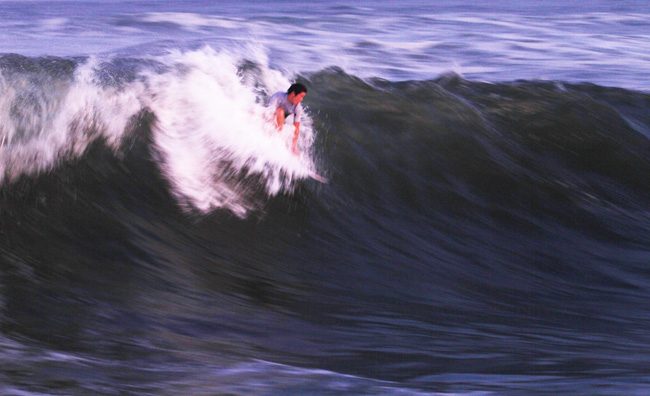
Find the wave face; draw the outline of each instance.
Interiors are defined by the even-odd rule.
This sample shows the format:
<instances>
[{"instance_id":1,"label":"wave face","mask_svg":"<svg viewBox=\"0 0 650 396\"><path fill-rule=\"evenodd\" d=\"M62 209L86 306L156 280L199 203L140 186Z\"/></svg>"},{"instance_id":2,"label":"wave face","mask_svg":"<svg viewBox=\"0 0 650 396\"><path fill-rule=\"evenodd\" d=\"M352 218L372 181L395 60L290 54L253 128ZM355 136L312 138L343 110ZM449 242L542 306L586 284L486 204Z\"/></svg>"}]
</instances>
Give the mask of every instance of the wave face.
<instances>
[{"instance_id":1,"label":"wave face","mask_svg":"<svg viewBox=\"0 0 650 396\"><path fill-rule=\"evenodd\" d=\"M301 125L300 158L288 152L291 127L279 135L269 126L264 102L271 93L285 89L290 81L258 60L241 59L208 48L140 58L30 58L14 55L0 56L1 200L0 277L0 389L6 394L210 394L517 395L634 393L648 387L646 346L650 344L648 250L650 191L650 95L588 84L528 81L492 84L469 81L453 74L426 81L363 80L334 68L297 77L310 88L305 101L309 118ZM328 185L308 178L314 171L329 177Z\"/></svg>"}]
</instances>

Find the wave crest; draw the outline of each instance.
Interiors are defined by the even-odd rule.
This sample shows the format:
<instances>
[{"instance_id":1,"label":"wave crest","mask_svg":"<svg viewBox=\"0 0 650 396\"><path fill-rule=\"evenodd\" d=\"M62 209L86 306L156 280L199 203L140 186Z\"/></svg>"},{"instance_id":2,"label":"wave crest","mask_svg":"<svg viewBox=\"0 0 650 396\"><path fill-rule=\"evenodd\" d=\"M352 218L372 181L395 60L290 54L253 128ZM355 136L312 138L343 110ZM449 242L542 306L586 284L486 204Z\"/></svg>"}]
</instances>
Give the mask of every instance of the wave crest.
<instances>
[{"instance_id":1,"label":"wave crest","mask_svg":"<svg viewBox=\"0 0 650 396\"><path fill-rule=\"evenodd\" d=\"M206 212L223 207L242 217L254 206L250 197L261 190L270 195L292 190L295 179L306 178L315 168L311 155L313 133L309 117L302 122L299 146L304 154L299 158L291 154L286 145L291 133L288 125L279 135L272 127L264 103L267 96L289 86L289 80L261 63L246 62L235 55L204 48L192 51L171 51L165 55L138 59L111 58L103 59L93 57L81 60L50 58L29 58L13 55L1 57L0 83L5 94L0 100L0 133L3 139L0 154L0 170L3 182L10 182L22 175L36 174L52 169L63 162L83 155L90 143L100 139L117 153L135 131L142 112L153 114L151 149L162 173L171 186L171 191L185 209Z\"/></svg>"}]
</instances>

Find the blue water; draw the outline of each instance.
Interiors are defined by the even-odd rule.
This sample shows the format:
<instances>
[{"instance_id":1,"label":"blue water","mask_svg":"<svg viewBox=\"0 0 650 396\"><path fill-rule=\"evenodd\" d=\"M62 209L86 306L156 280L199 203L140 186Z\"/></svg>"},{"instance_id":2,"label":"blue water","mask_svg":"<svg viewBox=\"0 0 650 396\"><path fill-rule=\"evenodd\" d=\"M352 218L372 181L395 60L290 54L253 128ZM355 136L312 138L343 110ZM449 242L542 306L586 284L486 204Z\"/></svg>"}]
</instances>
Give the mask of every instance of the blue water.
<instances>
[{"instance_id":1,"label":"blue water","mask_svg":"<svg viewBox=\"0 0 650 396\"><path fill-rule=\"evenodd\" d=\"M213 1L0 1L0 395L490 395L650 395L650 186L650 4L640 1L361 2ZM297 157L290 152L291 125L278 132L268 121L267 98L296 80L308 86ZM328 178L328 184L312 179L314 172Z\"/></svg>"},{"instance_id":2,"label":"blue water","mask_svg":"<svg viewBox=\"0 0 650 396\"><path fill-rule=\"evenodd\" d=\"M594 1L584 2L562 1L518 1L482 2L454 1L435 4L414 1L402 2L274 2L273 6L261 1L213 2L192 1L188 2L88 1L6 2L2 3L0 52L26 55L85 56L93 54L138 53L175 48L189 48L206 44L217 48L238 51L255 49L267 56L272 67L290 73L315 71L334 65L360 77L379 77L392 80L429 79L451 71L472 79L491 81L508 81L518 79L581 81L648 91L650 78L650 6L644 1Z\"/></svg>"}]
</instances>

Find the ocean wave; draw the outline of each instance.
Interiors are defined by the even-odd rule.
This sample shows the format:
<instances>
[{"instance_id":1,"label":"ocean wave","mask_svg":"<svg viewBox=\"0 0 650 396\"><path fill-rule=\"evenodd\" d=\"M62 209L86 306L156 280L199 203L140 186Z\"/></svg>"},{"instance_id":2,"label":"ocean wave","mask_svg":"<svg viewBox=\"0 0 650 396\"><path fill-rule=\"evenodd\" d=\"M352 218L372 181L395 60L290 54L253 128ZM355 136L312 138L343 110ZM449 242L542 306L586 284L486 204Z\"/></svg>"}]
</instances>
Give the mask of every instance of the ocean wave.
<instances>
[{"instance_id":1,"label":"ocean wave","mask_svg":"<svg viewBox=\"0 0 650 396\"><path fill-rule=\"evenodd\" d=\"M326 150L333 166L344 167L342 184L350 181L350 188L366 192L373 182L365 175L386 173L378 177L396 184L395 194L408 183L418 189L434 191L447 187L454 195L460 190L498 202L511 203L542 194L556 195L553 190L567 197L588 191L609 190L613 183L640 193L648 191L643 180L648 169L649 144L647 134L648 95L638 92L604 88L591 85L572 85L559 82L520 82L493 84L471 82L454 75L444 76L437 80L394 83L381 80L363 81L336 69L315 74L310 78L315 91L310 100L311 106L319 109L321 115L316 126L330 130ZM345 105L341 107L336 99L346 97ZM352 172L364 166L363 172Z\"/></svg>"},{"instance_id":2,"label":"ocean wave","mask_svg":"<svg viewBox=\"0 0 650 396\"><path fill-rule=\"evenodd\" d=\"M557 81L474 82L452 74L425 81L365 80L335 68L296 77L310 89L304 101L310 111L300 146L305 156L299 160L289 153L288 142L267 131L263 103L267 95L286 86L289 79L261 63L204 49L148 58L78 59L3 57L2 82L10 94L0 100L3 135L0 228L0 344L7 346L0 359L17 359L7 392L19 392L20 369L27 369L34 387L61 385L66 391L132 389L134 394L159 393L171 382L185 393L223 390L237 395L257 390L282 393L314 387L325 393L412 394L454 391L459 394L518 394L525 379L532 394L544 394L547 386L582 395L601 388L603 377L622 390L645 386L641 349L647 344L645 296L650 287L646 266L650 219L648 196L650 97L642 92ZM306 179L315 169L329 177L328 185Z\"/></svg>"},{"instance_id":3,"label":"ocean wave","mask_svg":"<svg viewBox=\"0 0 650 396\"><path fill-rule=\"evenodd\" d=\"M140 59L103 58L73 59L47 58L29 58L13 55L2 56L2 89L5 94L0 102L0 127L2 138L0 164L4 182L11 182L23 175L37 174L53 169L62 162L75 160L83 155L90 144L100 140L117 153L129 149L124 145L137 131L150 130L152 155L180 204L190 210L206 212L224 206L242 217L251 208L250 197L253 191L246 179L255 176L263 190L272 195L292 189L293 181L313 175L315 167L310 150L313 134L309 118L302 122L299 147L303 155L297 158L286 149L286 141L291 133L287 125L280 135L272 128L264 101L273 92L286 89L290 82L280 74L260 65L255 75L245 69L241 59L208 49L170 53L163 56Z\"/></svg>"},{"instance_id":4,"label":"ocean wave","mask_svg":"<svg viewBox=\"0 0 650 396\"><path fill-rule=\"evenodd\" d=\"M320 159L337 182L335 188L348 196L371 198L378 206L422 208L434 197L437 204L456 208L495 205L526 210L532 201L543 206L545 200L557 206L557 199L572 205L624 205L637 202L621 191L625 190L639 198L648 191L644 179L649 170L648 94L585 84L525 81L495 84L472 82L455 75L445 75L436 80L397 82L360 79L335 68L299 77L311 90L306 101L312 114L301 127L301 159L291 155L287 149L288 130L280 140L270 127L264 103L269 94L289 84L287 79L263 64L207 49L136 59L127 58L91 59L27 58L8 54L2 58L2 86L5 94L0 102L2 145L0 156L4 184L26 175L42 173L84 156L90 144L99 141L119 156L130 150L133 139L143 134L152 158L182 208L206 213L221 207L243 216L268 198L251 198L264 191L267 197L294 190L295 181L313 174Z\"/></svg>"}]
</instances>

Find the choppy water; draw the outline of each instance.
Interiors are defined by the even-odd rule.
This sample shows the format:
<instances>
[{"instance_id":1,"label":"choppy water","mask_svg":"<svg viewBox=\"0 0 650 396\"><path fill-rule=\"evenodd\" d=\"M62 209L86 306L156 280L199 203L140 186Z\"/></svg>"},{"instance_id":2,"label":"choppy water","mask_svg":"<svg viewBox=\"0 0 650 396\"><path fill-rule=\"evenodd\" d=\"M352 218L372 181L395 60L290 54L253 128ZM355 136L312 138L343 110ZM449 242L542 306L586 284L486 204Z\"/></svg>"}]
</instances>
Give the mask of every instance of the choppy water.
<instances>
[{"instance_id":1,"label":"choppy water","mask_svg":"<svg viewBox=\"0 0 650 396\"><path fill-rule=\"evenodd\" d=\"M650 123L648 6L637 2L572 4L546 2L486 4L338 3L188 2L2 2L0 9L0 395L645 395L650 391L649 230ZM278 136L267 121L266 98L296 80L309 87L297 158L288 149L291 127ZM329 177L326 185L309 178L315 172Z\"/></svg>"}]
</instances>

